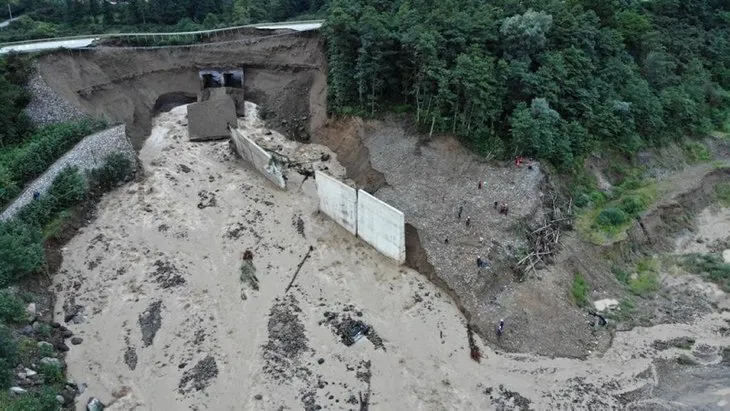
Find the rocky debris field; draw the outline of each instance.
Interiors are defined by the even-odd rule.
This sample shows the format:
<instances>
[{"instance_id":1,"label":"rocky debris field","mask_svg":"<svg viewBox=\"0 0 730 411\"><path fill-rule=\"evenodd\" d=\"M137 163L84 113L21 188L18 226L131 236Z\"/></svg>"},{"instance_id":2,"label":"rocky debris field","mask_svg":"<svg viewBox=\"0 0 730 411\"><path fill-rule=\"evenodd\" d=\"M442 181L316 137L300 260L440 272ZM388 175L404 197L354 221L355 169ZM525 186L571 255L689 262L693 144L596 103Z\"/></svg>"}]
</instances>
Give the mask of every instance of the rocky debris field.
<instances>
[{"instance_id":1,"label":"rocky debris field","mask_svg":"<svg viewBox=\"0 0 730 411\"><path fill-rule=\"evenodd\" d=\"M685 388L677 375L705 375L702 404L728 404L730 394L720 389L722 370L727 376L728 312L699 315L692 323L655 326L616 333L610 349L581 359L508 353L474 335L473 345L481 351L481 362L471 360L467 323L453 300L419 273L394 264L317 212L315 182L298 173L290 173L288 192L280 191L232 154L226 142L191 143L186 139L185 106L157 116L151 135L140 152L145 178L121 187L102 198L96 218L64 247L62 268L53 280L57 298L54 313L82 343L68 346L66 357L68 374L82 390L76 404L81 410L92 397L115 409L397 409L605 409L683 401L670 395ZM654 347L655 341L668 341L688 335L695 339L693 349ZM321 160L327 149L312 146L297 151L311 152L318 165L336 169L337 156ZM257 290L241 278L242 261L250 261L255 270ZM217 203L212 207L198 207L202 190ZM278 133L259 129L260 135L286 143ZM345 345L342 337L362 332L363 336ZM505 337L514 336L508 319Z\"/></svg>"}]
</instances>

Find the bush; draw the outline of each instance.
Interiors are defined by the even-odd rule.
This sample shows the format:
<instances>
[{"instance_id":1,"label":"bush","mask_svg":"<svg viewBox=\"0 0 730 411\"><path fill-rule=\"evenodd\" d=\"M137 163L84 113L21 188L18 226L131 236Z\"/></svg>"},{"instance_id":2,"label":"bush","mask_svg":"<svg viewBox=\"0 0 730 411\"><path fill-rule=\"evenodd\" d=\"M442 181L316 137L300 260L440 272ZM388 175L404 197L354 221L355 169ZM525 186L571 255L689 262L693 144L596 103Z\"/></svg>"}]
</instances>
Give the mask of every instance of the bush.
<instances>
[{"instance_id":1,"label":"bush","mask_svg":"<svg viewBox=\"0 0 730 411\"><path fill-rule=\"evenodd\" d=\"M639 214L646 206L643 200L638 196L634 195L624 198L621 202L620 209L630 216L634 216Z\"/></svg>"},{"instance_id":2,"label":"bush","mask_svg":"<svg viewBox=\"0 0 730 411\"><path fill-rule=\"evenodd\" d=\"M730 207L730 182L722 182L715 185L715 190L716 196L719 202L726 207Z\"/></svg>"},{"instance_id":3,"label":"bush","mask_svg":"<svg viewBox=\"0 0 730 411\"><path fill-rule=\"evenodd\" d=\"M11 330L4 326L5 325L0 325L0 360L6 361L8 365L14 366L16 362L18 355L18 348L16 343L13 338Z\"/></svg>"},{"instance_id":4,"label":"bush","mask_svg":"<svg viewBox=\"0 0 730 411\"><path fill-rule=\"evenodd\" d=\"M12 385L14 376L13 369L11 365L8 361L4 359L0 359L0 389L8 389ZM2 405L1 401L0 405Z\"/></svg>"},{"instance_id":5,"label":"bush","mask_svg":"<svg viewBox=\"0 0 730 411\"><path fill-rule=\"evenodd\" d=\"M682 263L685 269L693 273L700 274L719 285L725 292L730 292L730 264L724 262L723 256L716 254L692 254L685 257Z\"/></svg>"},{"instance_id":6,"label":"bush","mask_svg":"<svg viewBox=\"0 0 730 411\"><path fill-rule=\"evenodd\" d=\"M32 273L36 272L42 267L45 262L45 258L40 229L15 219L4 222L0 222L0 287L6 286L11 282Z\"/></svg>"},{"instance_id":7,"label":"bush","mask_svg":"<svg viewBox=\"0 0 730 411\"><path fill-rule=\"evenodd\" d=\"M628 284L630 277L629 273L621 268L619 267L612 267L612 271L618 281L623 284L626 285Z\"/></svg>"},{"instance_id":8,"label":"bush","mask_svg":"<svg viewBox=\"0 0 730 411\"><path fill-rule=\"evenodd\" d=\"M47 194L54 198L54 211L59 211L77 203L83 199L86 193L86 189L83 178L79 172L77 167L65 167L55 178Z\"/></svg>"},{"instance_id":9,"label":"bush","mask_svg":"<svg viewBox=\"0 0 730 411\"><path fill-rule=\"evenodd\" d=\"M40 374L44 377L44 382L47 384L57 384L64 383L65 381L62 368L56 365L52 364L40 364L38 370Z\"/></svg>"},{"instance_id":10,"label":"bush","mask_svg":"<svg viewBox=\"0 0 730 411\"><path fill-rule=\"evenodd\" d=\"M124 155L117 153L106 157L104 165L102 167L92 170L90 174L90 185L96 189L103 191L108 191L114 188L120 182L128 180L132 175L134 170L132 162Z\"/></svg>"},{"instance_id":11,"label":"bush","mask_svg":"<svg viewBox=\"0 0 730 411\"><path fill-rule=\"evenodd\" d=\"M605 227L616 227L621 225L628 221L628 217L623 210L611 207L612 208L607 208L601 211L597 217L597 221L600 226Z\"/></svg>"},{"instance_id":12,"label":"bush","mask_svg":"<svg viewBox=\"0 0 730 411\"><path fill-rule=\"evenodd\" d=\"M25 309L25 305L22 300L11 293L7 290L0 290L0 320L6 323L21 323L26 321L27 317Z\"/></svg>"},{"instance_id":13,"label":"bush","mask_svg":"<svg viewBox=\"0 0 730 411\"><path fill-rule=\"evenodd\" d=\"M576 273L573 280L571 290L572 299L575 304L579 306L586 306L589 304L588 297L588 286L584 278L580 273Z\"/></svg>"},{"instance_id":14,"label":"bush","mask_svg":"<svg viewBox=\"0 0 730 411\"><path fill-rule=\"evenodd\" d=\"M38 393L31 393L15 398L6 397L0 400L0 406L5 406L2 408L6 411L58 411L60 406L56 398L56 394L51 387L45 387Z\"/></svg>"},{"instance_id":15,"label":"bush","mask_svg":"<svg viewBox=\"0 0 730 411\"><path fill-rule=\"evenodd\" d=\"M7 165L12 175L13 180L21 186L42 174L49 166L86 136L104 127L104 123L98 121L82 120L77 122L49 125L39 130L32 136L28 142L18 149Z\"/></svg>"},{"instance_id":16,"label":"bush","mask_svg":"<svg viewBox=\"0 0 730 411\"><path fill-rule=\"evenodd\" d=\"M708 148L704 144L697 142L692 141L685 143L684 148L687 158L690 163L695 163L705 161L709 161L711 158L711 154Z\"/></svg>"}]
</instances>

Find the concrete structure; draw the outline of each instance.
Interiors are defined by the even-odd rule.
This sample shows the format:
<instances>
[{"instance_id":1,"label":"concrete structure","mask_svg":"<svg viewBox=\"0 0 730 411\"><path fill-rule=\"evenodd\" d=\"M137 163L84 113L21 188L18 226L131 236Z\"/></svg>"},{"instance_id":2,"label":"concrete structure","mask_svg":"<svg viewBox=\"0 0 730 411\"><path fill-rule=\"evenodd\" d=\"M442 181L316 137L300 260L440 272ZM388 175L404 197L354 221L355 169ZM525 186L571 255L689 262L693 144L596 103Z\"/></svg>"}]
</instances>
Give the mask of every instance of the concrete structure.
<instances>
[{"instance_id":1,"label":"concrete structure","mask_svg":"<svg viewBox=\"0 0 730 411\"><path fill-rule=\"evenodd\" d=\"M214 99L195 103L188 105L188 126L189 136L191 141L202 141L216 139L227 138L230 134L228 129L229 125L234 128L237 124L236 107L232 98L224 95Z\"/></svg>"},{"instance_id":2,"label":"concrete structure","mask_svg":"<svg viewBox=\"0 0 730 411\"><path fill-rule=\"evenodd\" d=\"M284 179L282 171L284 165L276 160L277 159L257 145L255 142L241 134L237 129L231 127L230 132L231 139L234 143L237 153L246 161L251 164L258 170L270 181L280 188L286 191L286 183Z\"/></svg>"},{"instance_id":3,"label":"concrete structure","mask_svg":"<svg viewBox=\"0 0 730 411\"><path fill-rule=\"evenodd\" d=\"M47 192L56 176L67 166L76 166L82 171L98 168L104 165L106 157L115 153L120 153L126 156L135 163L137 159L135 151L126 134L125 125L119 125L86 137L49 167L44 173L30 184L0 215L0 220L6 220L13 217L25 205L33 201L33 193L37 191L43 195Z\"/></svg>"},{"instance_id":4,"label":"concrete structure","mask_svg":"<svg viewBox=\"0 0 730 411\"><path fill-rule=\"evenodd\" d=\"M245 117L245 109L244 88L220 87L215 88L206 88L201 91L198 96L198 101L204 101L213 100L219 98L231 98L234 102L236 114L239 117Z\"/></svg>"},{"instance_id":5,"label":"concrete structure","mask_svg":"<svg viewBox=\"0 0 730 411\"><path fill-rule=\"evenodd\" d=\"M320 210L354 235L357 235L357 193L355 189L322 172L317 170L315 173L315 178L320 205Z\"/></svg>"},{"instance_id":6,"label":"concrete structure","mask_svg":"<svg viewBox=\"0 0 730 411\"><path fill-rule=\"evenodd\" d=\"M394 259L400 263L404 263L406 258L405 239L405 223L404 214L400 211L362 190L358 190L357 207L357 235L383 254Z\"/></svg>"}]
</instances>

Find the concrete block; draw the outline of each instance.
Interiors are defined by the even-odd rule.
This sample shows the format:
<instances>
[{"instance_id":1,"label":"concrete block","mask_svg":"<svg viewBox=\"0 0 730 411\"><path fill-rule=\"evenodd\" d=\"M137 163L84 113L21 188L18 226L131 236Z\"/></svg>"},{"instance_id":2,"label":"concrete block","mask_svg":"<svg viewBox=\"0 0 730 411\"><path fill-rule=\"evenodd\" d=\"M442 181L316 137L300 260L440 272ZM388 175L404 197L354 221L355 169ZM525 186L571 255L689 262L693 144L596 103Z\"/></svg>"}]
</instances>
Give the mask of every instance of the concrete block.
<instances>
[{"instance_id":1,"label":"concrete block","mask_svg":"<svg viewBox=\"0 0 730 411\"><path fill-rule=\"evenodd\" d=\"M245 107L244 90L243 88L221 87L215 88L207 88L199 92L198 101L205 101L228 97L232 98L234 102L237 116L240 117L245 117Z\"/></svg>"},{"instance_id":2,"label":"concrete block","mask_svg":"<svg viewBox=\"0 0 730 411\"><path fill-rule=\"evenodd\" d=\"M228 124L235 128L237 124L236 108L233 99L223 95L222 97L211 100L195 103L188 105L188 126L189 136L191 141L200 141L225 138L229 137Z\"/></svg>"},{"instance_id":3,"label":"concrete block","mask_svg":"<svg viewBox=\"0 0 730 411\"><path fill-rule=\"evenodd\" d=\"M385 255L396 260L401 264L405 262L405 223L404 214L400 211L362 190L359 189L357 203L357 235L366 242Z\"/></svg>"},{"instance_id":4,"label":"concrete block","mask_svg":"<svg viewBox=\"0 0 730 411\"><path fill-rule=\"evenodd\" d=\"M314 172L318 195L320 202L320 210L355 236L357 232L357 193L355 189L318 170Z\"/></svg>"},{"instance_id":5,"label":"concrete block","mask_svg":"<svg viewBox=\"0 0 730 411\"><path fill-rule=\"evenodd\" d=\"M286 190L286 183L283 177L283 171L284 165L250 139L240 133L237 129L231 128L230 133L231 138L239 155L246 161L259 171L270 181L280 188Z\"/></svg>"}]
</instances>

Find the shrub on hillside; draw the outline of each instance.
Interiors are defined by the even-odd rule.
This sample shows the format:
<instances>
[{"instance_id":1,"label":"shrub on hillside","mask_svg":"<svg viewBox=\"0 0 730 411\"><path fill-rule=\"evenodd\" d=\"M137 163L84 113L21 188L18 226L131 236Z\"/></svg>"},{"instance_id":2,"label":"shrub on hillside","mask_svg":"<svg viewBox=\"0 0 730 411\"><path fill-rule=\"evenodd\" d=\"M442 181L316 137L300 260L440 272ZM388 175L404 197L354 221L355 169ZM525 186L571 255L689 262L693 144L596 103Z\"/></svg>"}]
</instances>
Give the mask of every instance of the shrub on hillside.
<instances>
[{"instance_id":1,"label":"shrub on hillside","mask_svg":"<svg viewBox=\"0 0 730 411\"><path fill-rule=\"evenodd\" d=\"M53 197L54 201L54 211L59 211L77 203L83 199L86 193L86 189L84 180L76 166L70 166L63 169L55 178L48 192L49 196Z\"/></svg>"},{"instance_id":2,"label":"shrub on hillside","mask_svg":"<svg viewBox=\"0 0 730 411\"><path fill-rule=\"evenodd\" d=\"M6 222L0 222L0 287L6 286L11 282L39 270L43 265L45 261L41 232L39 228L14 219Z\"/></svg>"},{"instance_id":3,"label":"shrub on hillside","mask_svg":"<svg viewBox=\"0 0 730 411\"><path fill-rule=\"evenodd\" d=\"M96 189L103 191L108 191L114 188L120 182L130 179L134 171L132 162L122 154L116 153L106 157L104 165L102 167L95 169L90 172L90 185Z\"/></svg>"},{"instance_id":4,"label":"shrub on hillside","mask_svg":"<svg viewBox=\"0 0 730 411\"><path fill-rule=\"evenodd\" d=\"M0 320L4 323L19 323L24 321L27 319L24 302L19 298L11 293L8 289L0 290Z\"/></svg>"},{"instance_id":5,"label":"shrub on hillside","mask_svg":"<svg viewBox=\"0 0 730 411\"><path fill-rule=\"evenodd\" d=\"M625 223L629 218L623 210L611 207L612 208L607 208L600 212L597 218L598 224L604 227L615 227Z\"/></svg>"},{"instance_id":6,"label":"shrub on hillside","mask_svg":"<svg viewBox=\"0 0 730 411\"><path fill-rule=\"evenodd\" d=\"M589 304L588 295L588 286L584 277L580 273L576 273L573 280L571 288L571 295L574 303L579 306L585 306Z\"/></svg>"},{"instance_id":7,"label":"shrub on hillside","mask_svg":"<svg viewBox=\"0 0 730 411\"><path fill-rule=\"evenodd\" d=\"M620 206L621 210L630 216L634 216L640 213L645 208L645 204L639 196L633 195L623 199Z\"/></svg>"}]
</instances>

